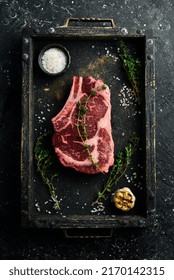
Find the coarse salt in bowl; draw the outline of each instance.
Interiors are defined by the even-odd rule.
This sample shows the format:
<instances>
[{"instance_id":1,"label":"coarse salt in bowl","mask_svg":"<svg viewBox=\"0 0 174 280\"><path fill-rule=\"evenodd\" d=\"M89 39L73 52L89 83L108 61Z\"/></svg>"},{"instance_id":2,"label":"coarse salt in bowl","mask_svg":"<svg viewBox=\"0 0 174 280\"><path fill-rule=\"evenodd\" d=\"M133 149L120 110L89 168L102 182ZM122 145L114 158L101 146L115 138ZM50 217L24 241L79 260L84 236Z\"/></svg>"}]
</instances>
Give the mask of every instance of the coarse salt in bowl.
<instances>
[{"instance_id":1,"label":"coarse salt in bowl","mask_svg":"<svg viewBox=\"0 0 174 280\"><path fill-rule=\"evenodd\" d=\"M70 55L67 49L61 45L57 44L49 44L42 49L39 55L38 60L40 68L46 73L53 76L62 74L62 73L66 71L70 64Z\"/></svg>"}]
</instances>

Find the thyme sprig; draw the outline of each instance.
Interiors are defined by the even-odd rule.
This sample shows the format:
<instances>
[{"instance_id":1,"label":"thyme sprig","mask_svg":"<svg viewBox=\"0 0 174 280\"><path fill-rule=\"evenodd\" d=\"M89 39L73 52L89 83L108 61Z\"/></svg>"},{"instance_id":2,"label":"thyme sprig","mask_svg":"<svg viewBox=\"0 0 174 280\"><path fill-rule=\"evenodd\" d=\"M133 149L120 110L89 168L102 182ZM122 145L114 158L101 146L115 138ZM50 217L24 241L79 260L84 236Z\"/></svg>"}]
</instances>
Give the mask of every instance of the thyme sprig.
<instances>
[{"instance_id":1,"label":"thyme sprig","mask_svg":"<svg viewBox=\"0 0 174 280\"><path fill-rule=\"evenodd\" d=\"M112 191L112 187L117 184L123 175L125 175L125 173L127 169L131 162L132 157L137 147L139 142L139 138L135 136L133 136L129 138L129 142L127 146L125 147L123 151L119 152L116 157L115 162L112 168L109 173L109 176L105 184L104 185L103 190L97 194L97 199L92 203L95 204L100 204L102 199L106 200L106 193Z\"/></svg>"},{"instance_id":2,"label":"thyme sprig","mask_svg":"<svg viewBox=\"0 0 174 280\"><path fill-rule=\"evenodd\" d=\"M139 104L141 103L141 93L142 83L141 78L142 66L140 61L138 58L134 58L132 54L130 52L125 43L121 40L119 43L120 48L119 57L121 58L123 66L127 74L128 79L132 87L134 95L135 95L136 102Z\"/></svg>"},{"instance_id":3,"label":"thyme sprig","mask_svg":"<svg viewBox=\"0 0 174 280\"><path fill-rule=\"evenodd\" d=\"M91 162L93 166L94 166L102 172L103 172L100 168L98 164L93 157L90 151L91 145L87 144L87 141L89 137L89 135L87 131L86 115L88 111L88 107L87 106L93 96L96 96L97 92L95 90L91 90L88 94L88 97L82 98L84 99L79 100L78 105L77 119L77 123L75 124L77 128L78 134L80 138L83 145L84 150L88 152L88 158Z\"/></svg>"},{"instance_id":4,"label":"thyme sprig","mask_svg":"<svg viewBox=\"0 0 174 280\"><path fill-rule=\"evenodd\" d=\"M53 157L48 149L44 146L45 139L48 135L48 133L47 133L39 136L38 137L35 145L34 152L34 153L37 165L37 170L40 174L44 183L48 186L49 190L49 192L54 203L54 204L53 208L56 210L60 209L59 201L57 199L56 193L54 185L54 180L58 175L57 171L53 173L52 169L53 161Z\"/></svg>"}]
</instances>

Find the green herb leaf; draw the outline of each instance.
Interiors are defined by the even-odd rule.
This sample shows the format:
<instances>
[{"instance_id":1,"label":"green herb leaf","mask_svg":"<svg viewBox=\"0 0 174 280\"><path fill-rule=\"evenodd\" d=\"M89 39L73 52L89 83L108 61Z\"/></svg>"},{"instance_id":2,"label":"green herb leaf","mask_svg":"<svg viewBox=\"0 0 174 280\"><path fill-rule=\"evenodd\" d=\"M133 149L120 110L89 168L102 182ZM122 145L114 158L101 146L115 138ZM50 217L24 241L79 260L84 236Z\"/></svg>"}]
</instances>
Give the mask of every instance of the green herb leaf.
<instances>
[{"instance_id":1,"label":"green herb leaf","mask_svg":"<svg viewBox=\"0 0 174 280\"><path fill-rule=\"evenodd\" d=\"M97 94L95 90L91 90L90 92L89 90L89 95L94 96Z\"/></svg>"},{"instance_id":2,"label":"green herb leaf","mask_svg":"<svg viewBox=\"0 0 174 280\"><path fill-rule=\"evenodd\" d=\"M104 193L100 192L98 192L98 196L100 199L104 199L105 201L106 198Z\"/></svg>"},{"instance_id":3,"label":"green herb leaf","mask_svg":"<svg viewBox=\"0 0 174 280\"><path fill-rule=\"evenodd\" d=\"M83 99L86 104L91 100L89 98L85 98Z\"/></svg>"},{"instance_id":4,"label":"green herb leaf","mask_svg":"<svg viewBox=\"0 0 174 280\"><path fill-rule=\"evenodd\" d=\"M102 86L102 89L106 89L107 87L106 83L105 85L104 83Z\"/></svg>"},{"instance_id":5,"label":"green herb leaf","mask_svg":"<svg viewBox=\"0 0 174 280\"><path fill-rule=\"evenodd\" d=\"M85 150L89 150L91 146L91 145L84 144L84 146Z\"/></svg>"}]
</instances>

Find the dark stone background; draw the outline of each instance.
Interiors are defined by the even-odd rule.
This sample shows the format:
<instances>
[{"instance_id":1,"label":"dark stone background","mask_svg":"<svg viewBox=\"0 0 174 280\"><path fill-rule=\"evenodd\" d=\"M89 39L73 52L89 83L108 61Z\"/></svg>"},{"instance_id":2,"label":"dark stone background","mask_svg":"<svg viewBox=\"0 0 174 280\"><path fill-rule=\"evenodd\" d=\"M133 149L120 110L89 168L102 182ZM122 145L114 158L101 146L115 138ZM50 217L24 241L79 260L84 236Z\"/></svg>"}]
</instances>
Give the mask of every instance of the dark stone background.
<instances>
[{"instance_id":1,"label":"dark stone background","mask_svg":"<svg viewBox=\"0 0 174 280\"><path fill-rule=\"evenodd\" d=\"M174 89L174 9L174 2L170 0L128 0L108 1L100 0L96 1L74 0L38 0L34 1L20 0L0 0L0 129L0 228L0 259L174 259L174 253L174 179L174 173L173 169L174 163L174 143L173 139L174 133ZM48 28L57 24L62 25L67 17L96 17L113 18L118 25L124 27L153 28L156 38L156 82L157 86L156 95L157 126L156 130L157 144L157 202L155 222L153 228L139 229L120 229L115 232L112 239L65 239L59 231L45 230L25 230L20 228L20 140L21 118L20 114L21 100L21 31L23 27L27 26Z\"/></svg>"}]
</instances>

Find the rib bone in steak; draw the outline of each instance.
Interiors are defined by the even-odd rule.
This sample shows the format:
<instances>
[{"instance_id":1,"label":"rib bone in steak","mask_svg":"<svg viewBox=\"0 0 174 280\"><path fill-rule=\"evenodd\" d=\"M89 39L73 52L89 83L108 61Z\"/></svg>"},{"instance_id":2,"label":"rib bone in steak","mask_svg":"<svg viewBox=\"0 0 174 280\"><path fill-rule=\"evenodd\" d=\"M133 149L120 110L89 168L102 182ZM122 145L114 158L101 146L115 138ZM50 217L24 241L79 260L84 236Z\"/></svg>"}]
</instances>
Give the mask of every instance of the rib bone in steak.
<instances>
[{"instance_id":1,"label":"rib bone in steak","mask_svg":"<svg viewBox=\"0 0 174 280\"><path fill-rule=\"evenodd\" d=\"M92 174L103 172L108 172L109 167L113 165L114 161L114 145L111 133L111 115L110 92L108 86L105 86L102 80L95 80L92 76L84 77L74 76L70 94L63 108L52 120L54 128L53 143L56 153L61 163L65 166L74 168L77 171L85 173ZM85 115L80 119L79 114L80 110L78 105L81 104L87 108ZM84 130L84 125L86 136L83 136Z\"/></svg>"}]
</instances>

